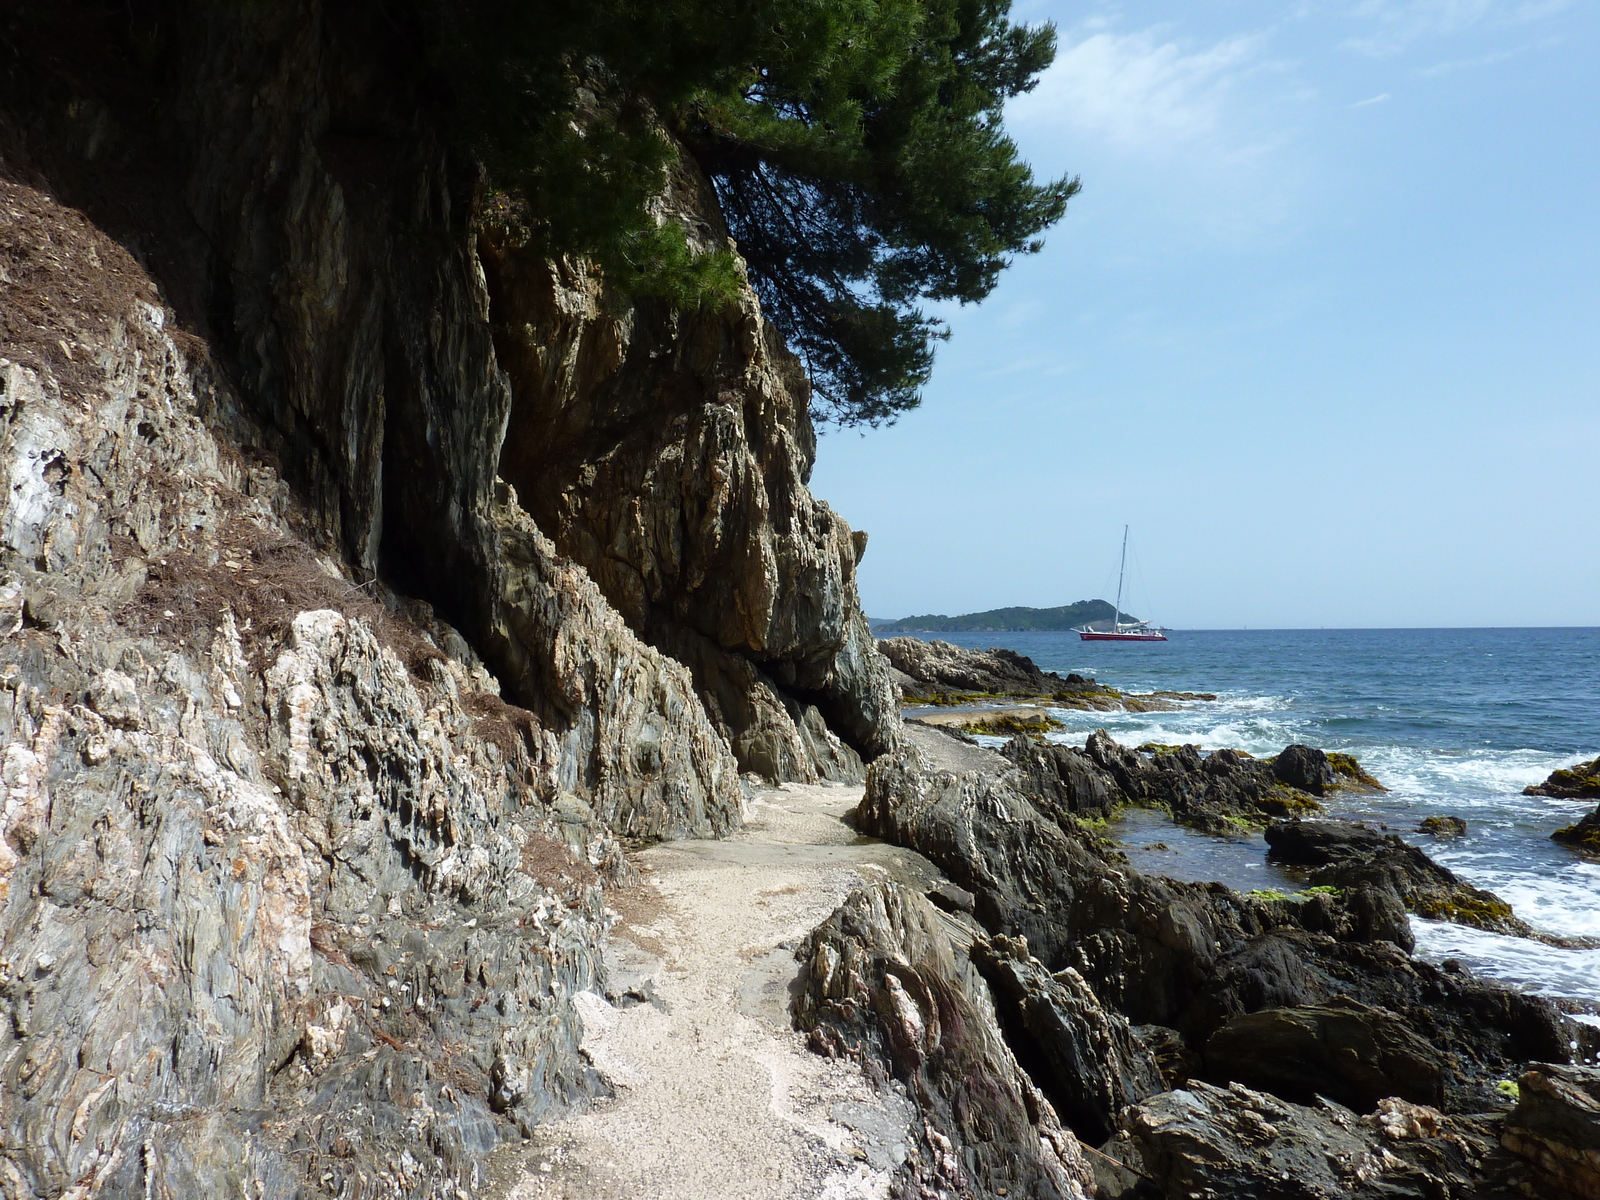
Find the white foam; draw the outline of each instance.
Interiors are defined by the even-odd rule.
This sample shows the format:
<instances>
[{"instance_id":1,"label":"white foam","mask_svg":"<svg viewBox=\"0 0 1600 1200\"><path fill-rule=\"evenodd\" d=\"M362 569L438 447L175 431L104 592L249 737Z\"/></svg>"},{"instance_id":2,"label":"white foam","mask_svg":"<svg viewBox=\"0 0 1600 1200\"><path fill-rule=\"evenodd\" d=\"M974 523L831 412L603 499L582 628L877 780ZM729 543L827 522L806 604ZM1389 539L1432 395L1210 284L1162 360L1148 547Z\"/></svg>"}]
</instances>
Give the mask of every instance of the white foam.
<instances>
[{"instance_id":1,"label":"white foam","mask_svg":"<svg viewBox=\"0 0 1600 1200\"><path fill-rule=\"evenodd\" d=\"M1435 963L1454 957L1483 976L1514 985L1533 994L1571 998L1600 1003L1600 949L1567 949L1525 939L1501 935L1450 923L1411 918L1411 927L1417 943L1416 956Z\"/></svg>"}]
</instances>

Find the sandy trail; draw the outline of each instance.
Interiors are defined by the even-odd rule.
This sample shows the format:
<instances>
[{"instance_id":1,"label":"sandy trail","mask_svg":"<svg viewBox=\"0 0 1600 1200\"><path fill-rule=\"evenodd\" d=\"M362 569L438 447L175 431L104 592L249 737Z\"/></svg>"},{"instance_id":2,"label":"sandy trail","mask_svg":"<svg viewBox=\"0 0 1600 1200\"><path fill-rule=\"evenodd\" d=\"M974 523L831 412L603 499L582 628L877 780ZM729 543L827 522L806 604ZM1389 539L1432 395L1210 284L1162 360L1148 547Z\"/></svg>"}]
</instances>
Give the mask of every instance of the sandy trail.
<instances>
[{"instance_id":1,"label":"sandy trail","mask_svg":"<svg viewBox=\"0 0 1600 1200\"><path fill-rule=\"evenodd\" d=\"M883 874L926 888L939 875L916 853L859 837L840 818L861 799L861 787L788 785L754 794L747 828L724 842L667 842L635 857L649 882L629 895L610 948L624 989L652 999L618 1007L595 995L582 996L586 1052L616 1088L616 1098L548 1127L525 1149L512 1200L729 1200L785 1200L802 1197L860 1200L884 1196L895 1164L903 1158L912 1107L897 1090L873 1090L855 1066L811 1055L788 1022L789 987L797 974L793 948L857 886Z\"/></svg>"}]
</instances>

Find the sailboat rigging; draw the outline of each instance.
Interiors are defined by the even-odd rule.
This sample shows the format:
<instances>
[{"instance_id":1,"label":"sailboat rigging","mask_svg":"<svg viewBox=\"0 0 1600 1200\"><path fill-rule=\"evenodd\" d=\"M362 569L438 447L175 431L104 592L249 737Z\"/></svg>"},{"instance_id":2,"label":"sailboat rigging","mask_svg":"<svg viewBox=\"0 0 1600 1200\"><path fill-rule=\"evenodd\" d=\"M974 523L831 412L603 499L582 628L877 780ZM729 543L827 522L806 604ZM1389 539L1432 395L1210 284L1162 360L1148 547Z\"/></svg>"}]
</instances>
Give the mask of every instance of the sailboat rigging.
<instances>
[{"instance_id":1,"label":"sailboat rigging","mask_svg":"<svg viewBox=\"0 0 1600 1200\"><path fill-rule=\"evenodd\" d=\"M1097 631L1087 624L1075 630L1083 641L1163 642L1167 641L1165 634L1145 621L1138 621L1125 624L1121 621L1122 614L1121 605L1125 572L1129 526L1125 524L1116 600L1110 631Z\"/></svg>"}]
</instances>

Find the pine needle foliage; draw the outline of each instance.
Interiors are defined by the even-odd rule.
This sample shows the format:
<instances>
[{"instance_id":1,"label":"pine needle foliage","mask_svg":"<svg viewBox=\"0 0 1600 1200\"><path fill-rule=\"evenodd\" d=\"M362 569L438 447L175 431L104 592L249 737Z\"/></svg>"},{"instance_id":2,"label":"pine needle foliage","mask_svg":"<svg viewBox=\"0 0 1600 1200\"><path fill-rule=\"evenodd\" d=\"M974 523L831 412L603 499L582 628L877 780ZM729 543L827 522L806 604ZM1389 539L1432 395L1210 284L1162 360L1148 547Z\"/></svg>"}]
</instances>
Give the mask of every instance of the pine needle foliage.
<instances>
[{"instance_id":1,"label":"pine needle foliage","mask_svg":"<svg viewBox=\"0 0 1600 1200\"><path fill-rule=\"evenodd\" d=\"M1008 0L419 0L439 86L461 130L483 156L497 185L519 196L548 250L593 255L622 286L687 306L722 303L738 286L738 271L725 254L692 252L681 229L654 221L648 211L680 146L686 148L713 182L722 212L767 312L803 358L814 385L813 416L845 425L887 423L916 404L945 328L924 309L925 302L975 302L988 294L1011 257L1038 251L1042 232L1062 216L1077 180L1038 181L1002 128L1002 104L1031 88L1054 54L1054 30L1011 24Z\"/></svg>"}]
</instances>

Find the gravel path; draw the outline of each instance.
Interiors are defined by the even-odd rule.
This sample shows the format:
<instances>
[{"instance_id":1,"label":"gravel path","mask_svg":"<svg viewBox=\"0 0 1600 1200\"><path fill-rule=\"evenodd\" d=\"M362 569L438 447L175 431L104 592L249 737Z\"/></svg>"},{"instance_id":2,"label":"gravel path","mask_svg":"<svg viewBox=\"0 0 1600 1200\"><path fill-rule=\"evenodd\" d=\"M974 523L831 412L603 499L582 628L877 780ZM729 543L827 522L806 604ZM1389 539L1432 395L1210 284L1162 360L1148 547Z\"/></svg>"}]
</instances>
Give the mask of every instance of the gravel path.
<instances>
[{"instance_id":1,"label":"gravel path","mask_svg":"<svg viewBox=\"0 0 1600 1200\"><path fill-rule=\"evenodd\" d=\"M860 800L861 788L789 785L754 795L747 828L726 841L680 841L653 847L635 857L647 881L620 899L623 909L611 943L614 1004L595 994L582 996L586 1052L614 1086L617 1097L547 1128L520 1152L520 1178L509 1191L510 1200L783 1200L802 1197L869 1200L885 1196L895 1163L902 1158L911 1105L895 1090L874 1091L855 1066L812 1055L788 1024L788 991L798 969L792 950L854 887L881 872L925 888L939 877L930 864L913 852L860 838L840 818Z\"/></svg>"}]
</instances>

